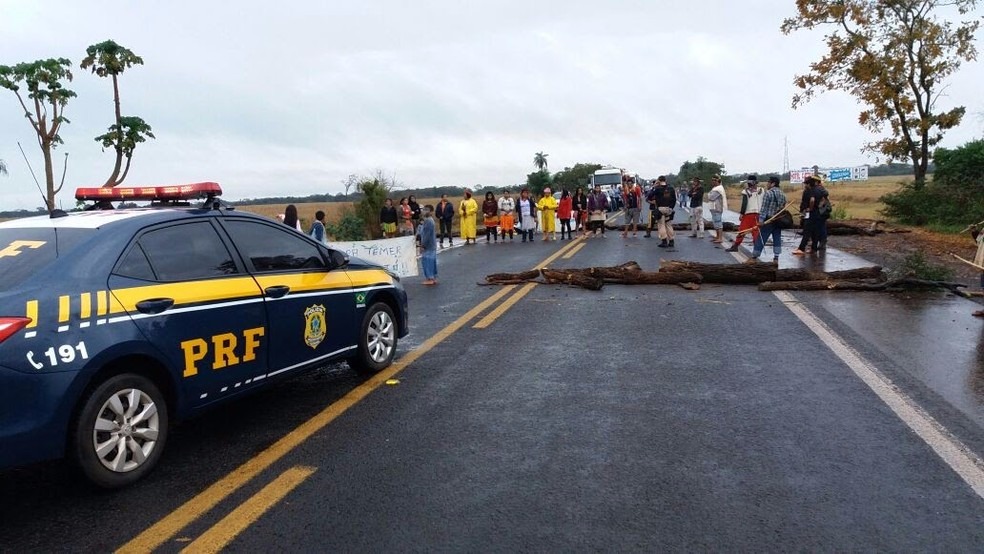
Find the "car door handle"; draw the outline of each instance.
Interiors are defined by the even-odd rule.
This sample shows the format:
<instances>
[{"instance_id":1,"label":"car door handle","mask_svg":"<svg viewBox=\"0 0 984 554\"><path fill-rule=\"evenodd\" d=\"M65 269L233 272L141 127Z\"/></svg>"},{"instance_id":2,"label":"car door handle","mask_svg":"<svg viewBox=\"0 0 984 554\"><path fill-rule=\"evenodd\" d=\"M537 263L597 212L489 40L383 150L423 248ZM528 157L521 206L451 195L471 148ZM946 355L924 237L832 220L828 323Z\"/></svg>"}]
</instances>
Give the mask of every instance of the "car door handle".
<instances>
[{"instance_id":1,"label":"car door handle","mask_svg":"<svg viewBox=\"0 0 984 554\"><path fill-rule=\"evenodd\" d=\"M161 313L168 309L174 305L174 300L170 298L155 298L141 301L136 304L138 311L145 314L156 314Z\"/></svg>"},{"instance_id":2,"label":"car door handle","mask_svg":"<svg viewBox=\"0 0 984 554\"><path fill-rule=\"evenodd\" d=\"M272 298L280 298L286 296L290 290L290 286L279 285L277 286L273 286L267 287L264 291L266 296Z\"/></svg>"}]
</instances>

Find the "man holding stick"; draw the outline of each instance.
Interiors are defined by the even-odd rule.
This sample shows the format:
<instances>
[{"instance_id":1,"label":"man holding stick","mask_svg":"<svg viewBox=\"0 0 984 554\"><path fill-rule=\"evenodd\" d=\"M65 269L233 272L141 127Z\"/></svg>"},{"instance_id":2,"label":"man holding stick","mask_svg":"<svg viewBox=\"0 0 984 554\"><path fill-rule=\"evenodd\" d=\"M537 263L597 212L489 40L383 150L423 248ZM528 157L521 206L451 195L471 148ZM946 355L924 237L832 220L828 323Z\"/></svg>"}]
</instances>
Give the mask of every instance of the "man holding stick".
<instances>
[{"instance_id":1,"label":"man holding stick","mask_svg":"<svg viewBox=\"0 0 984 554\"><path fill-rule=\"evenodd\" d=\"M778 263L782 243L781 228L778 222L778 216L788 208L786 198L779 186L779 177L771 176L768 181L767 188L762 197L761 207L759 211L759 233L754 238L754 246L750 261L756 262L764 249L766 237L771 236L773 244L773 262Z\"/></svg>"}]
</instances>

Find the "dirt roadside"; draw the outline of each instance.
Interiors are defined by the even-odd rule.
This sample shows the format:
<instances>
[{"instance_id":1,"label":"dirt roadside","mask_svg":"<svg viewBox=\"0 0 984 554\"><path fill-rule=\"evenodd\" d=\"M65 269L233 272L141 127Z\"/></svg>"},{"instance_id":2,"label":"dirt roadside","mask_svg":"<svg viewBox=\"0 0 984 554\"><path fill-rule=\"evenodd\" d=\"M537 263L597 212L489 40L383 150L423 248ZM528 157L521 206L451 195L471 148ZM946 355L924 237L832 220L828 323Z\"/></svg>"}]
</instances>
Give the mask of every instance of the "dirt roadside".
<instances>
[{"instance_id":1,"label":"dirt roadside","mask_svg":"<svg viewBox=\"0 0 984 554\"><path fill-rule=\"evenodd\" d=\"M905 227L912 231L908 233L883 233L873 236L850 235L846 236L829 236L828 241L829 246L863 258L883 267L887 271L896 270L903 265L906 257L915 252L921 252L929 264L945 267L953 271L952 281L965 284L969 290L980 290L980 272L952 257L951 253L972 261L976 252L976 246L969 233L962 235L945 235L913 227ZM984 303L984 299L976 298L977 302Z\"/></svg>"}]
</instances>

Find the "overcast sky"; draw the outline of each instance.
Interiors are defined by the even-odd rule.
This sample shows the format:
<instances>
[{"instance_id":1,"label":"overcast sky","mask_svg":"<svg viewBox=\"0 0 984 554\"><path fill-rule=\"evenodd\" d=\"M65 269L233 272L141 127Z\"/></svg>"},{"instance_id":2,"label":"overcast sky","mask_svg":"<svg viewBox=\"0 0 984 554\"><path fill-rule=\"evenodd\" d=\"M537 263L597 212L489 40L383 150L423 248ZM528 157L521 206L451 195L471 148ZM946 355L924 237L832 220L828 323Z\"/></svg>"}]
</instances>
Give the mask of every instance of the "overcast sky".
<instances>
[{"instance_id":1,"label":"overcast sky","mask_svg":"<svg viewBox=\"0 0 984 554\"><path fill-rule=\"evenodd\" d=\"M340 192L345 176L383 170L407 186L510 184L524 181L536 151L547 152L551 171L583 161L610 164L650 177L678 170L683 161L701 156L724 163L729 172L780 170L787 136L790 167L877 163L859 149L871 137L856 124L859 108L847 94L830 92L798 110L791 110L792 79L822 54L822 34L801 32L786 37L778 31L782 19L795 13L793 0L684 0L452 1L448 0L274 1L0 0L0 65L51 57L69 57L76 68L72 88L80 95L70 103L57 160L70 153L68 177L59 201L71 207L74 187L102 185L115 160L92 139L112 123L111 83L77 68L87 46L110 38L131 49L146 61L120 77L123 113L144 117L158 138L138 147L126 185L219 181L228 199ZM0 210L37 207L42 204L16 144L20 140L43 183L42 159L37 142L12 93L0 89L0 159L6 160L10 175L0 178ZM961 127L949 133L944 144L954 146L982 135L981 62L972 62L952 78L942 106L965 105L969 112Z\"/></svg>"}]
</instances>

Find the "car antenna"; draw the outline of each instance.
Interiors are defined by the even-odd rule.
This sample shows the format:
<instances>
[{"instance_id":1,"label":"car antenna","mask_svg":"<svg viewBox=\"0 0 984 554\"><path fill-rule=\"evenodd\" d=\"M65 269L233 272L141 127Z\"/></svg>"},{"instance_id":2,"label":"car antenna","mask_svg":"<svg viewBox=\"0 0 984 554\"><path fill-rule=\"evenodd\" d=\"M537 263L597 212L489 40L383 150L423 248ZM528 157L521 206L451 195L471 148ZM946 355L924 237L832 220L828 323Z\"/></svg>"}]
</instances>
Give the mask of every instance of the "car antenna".
<instances>
[{"instance_id":1,"label":"car antenna","mask_svg":"<svg viewBox=\"0 0 984 554\"><path fill-rule=\"evenodd\" d=\"M37 188L46 208L48 207L47 199L41 189L38 179L34 173L30 163L19 141L17 141L18 146L27 165L34 179ZM49 211L50 214L50 208Z\"/></svg>"}]
</instances>

